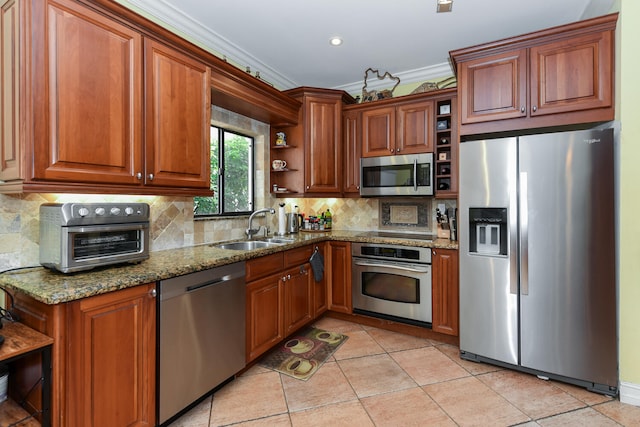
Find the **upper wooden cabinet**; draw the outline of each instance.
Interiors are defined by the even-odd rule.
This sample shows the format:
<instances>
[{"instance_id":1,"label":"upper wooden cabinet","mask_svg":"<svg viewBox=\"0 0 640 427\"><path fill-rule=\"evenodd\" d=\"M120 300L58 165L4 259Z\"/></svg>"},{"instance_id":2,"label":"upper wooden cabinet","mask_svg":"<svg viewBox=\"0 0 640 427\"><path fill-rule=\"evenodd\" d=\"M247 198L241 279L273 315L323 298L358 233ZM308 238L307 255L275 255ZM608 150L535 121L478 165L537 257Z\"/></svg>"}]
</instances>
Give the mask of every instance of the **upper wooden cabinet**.
<instances>
[{"instance_id":1,"label":"upper wooden cabinet","mask_svg":"<svg viewBox=\"0 0 640 427\"><path fill-rule=\"evenodd\" d=\"M208 67L184 54L163 44L145 39L146 86L145 181L147 185L175 187L184 186L209 189L210 184L210 107L209 90L210 72Z\"/></svg>"},{"instance_id":2,"label":"upper wooden cabinet","mask_svg":"<svg viewBox=\"0 0 640 427\"><path fill-rule=\"evenodd\" d=\"M362 157L370 157L385 156L397 154L411 154L429 152L433 151L433 135L434 103L430 100L417 101L363 109L361 113L362 141Z\"/></svg>"},{"instance_id":3,"label":"upper wooden cabinet","mask_svg":"<svg viewBox=\"0 0 640 427\"><path fill-rule=\"evenodd\" d=\"M210 68L183 52L148 38L130 26L73 0L36 0L26 7L24 2L15 2L23 9L2 33L3 44L12 46L18 68L27 78L10 82L20 103L4 99L3 108L16 114L21 134L14 130L13 140L2 139L10 158L19 151L22 165L20 169L3 168L2 179L8 183L0 191L121 192L148 194L209 194ZM10 38L14 24L21 35L19 39ZM9 67L6 58L3 67Z\"/></svg>"},{"instance_id":4,"label":"upper wooden cabinet","mask_svg":"<svg viewBox=\"0 0 640 427\"><path fill-rule=\"evenodd\" d=\"M354 102L353 98L343 91L303 87L284 92L302 103L297 126L276 127L273 132L271 146L271 160L280 159L287 161L287 169L283 171L271 171L271 183L288 190L284 193L327 194L339 194L342 190L343 151L342 136L342 105ZM280 131L286 134L288 147L275 146L275 133Z\"/></svg>"},{"instance_id":5,"label":"upper wooden cabinet","mask_svg":"<svg viewBox=\"0 0 640 427\"><path fill-rule=\"evenodd\" d=\"M359 111L350 110L343 113L343 140L342 138L344 152L343 161L344 166L343 171L343 194L354 194L359 195L360 189L360 161L362 148L359 127Z\"/></svg>"},{"instance_id":6,"label":"upper wooden cabinet","mask_svg":"<svg viewBox=\"0 0 640 427\"><path fill-rule=\"evenodd\" d=\"M609 15L499 41L450 52L458 77L458 92L461 135L606 121L614 119L614 33L618 14Z\"/></svg>"}]
</instances>

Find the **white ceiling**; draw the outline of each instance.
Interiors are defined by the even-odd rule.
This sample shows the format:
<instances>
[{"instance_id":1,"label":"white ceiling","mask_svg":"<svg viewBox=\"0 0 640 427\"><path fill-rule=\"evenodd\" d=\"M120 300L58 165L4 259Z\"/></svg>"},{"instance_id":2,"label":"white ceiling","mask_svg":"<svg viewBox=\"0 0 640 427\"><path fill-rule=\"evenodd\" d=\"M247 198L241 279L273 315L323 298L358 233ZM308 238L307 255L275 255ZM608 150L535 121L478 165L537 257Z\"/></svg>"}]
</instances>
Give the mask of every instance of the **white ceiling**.
<instances>
[{"instance_id":1,"label":"white ceiling","mask_svg":"<svg viewBox=\"0 0 640 427\"><path fill-rule=\"evenodd\" d=\"M453 11L449 13L436 13L436 0L244 0L117 0L123 4L170 28L204 48L222 56L243 69L249 66L252 73L259 72L261 77L279 89L307 86L342 89L353 94L362 88L365 70L371 67L379 70L381 75L386 71L400 78L403 84L445 77L452 74L448 61L448 51L606 14L610 11L614 0L454 0ZM343 46L330 46L329 37L339 34L344 40Z\"/></svg>"}]
</instances>

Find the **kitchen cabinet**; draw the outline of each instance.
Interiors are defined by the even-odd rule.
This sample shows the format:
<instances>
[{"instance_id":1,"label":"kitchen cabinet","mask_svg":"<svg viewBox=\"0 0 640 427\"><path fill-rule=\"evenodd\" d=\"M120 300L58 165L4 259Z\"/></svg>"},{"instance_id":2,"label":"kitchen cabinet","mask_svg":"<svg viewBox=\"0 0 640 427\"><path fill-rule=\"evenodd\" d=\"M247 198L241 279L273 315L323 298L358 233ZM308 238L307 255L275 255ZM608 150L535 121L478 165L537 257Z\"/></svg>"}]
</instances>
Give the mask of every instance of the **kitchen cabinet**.
<instances>
[{"instance_id":1,"label":"kitchen cabinet","mask_svg":"<svg viewBox=\"0 0 640 427\"><path fill-rule=\"evenodd\" d=\"M319 251L323 258L325 267L322 280L318 281L315 280L313 269L312 268L309 274L309 278L311 285L313 295L312 310L312 318L318 318L328 310L328 298L327 279L328 269L327 264L328 262L326 257L328 244L326 241L320 244L313 245L313 249Z\"/></svg>"},{"instance_id":2,"label":"kitchen cabinet","mask_svg":"<svg viewBox=\"0 0 640 427\"><path fill-rule=\"evenodd\" d=\"M353 98L343 91L302 87L284 92L302 103L297 126L276 128L275 132L284 132L287 136L287 143L296 147L285 151L272 143L271 160L280 159L287 161L287 168L295 170L285 173L271 170L271 183L287 189L279 193L303 193L312 195L327 194L340 194L342 190L342 158L343 154L342 141L342 104L354 102Z\"/></svg>"},{"instance_id":3,"label":"kitchen cabinet","mask_svg":"<svg viewBox=\"0 0 640 427\"><path fill-rule=\"evenodd\" d=\"M432 331L457 336L459 332L459 289L458 266L458 251L449 249L432 249Z\"/></svg>"},{"instance_id":4,"label":"kitchen cabinet","mask_svg":"<svg viewBox=\"0 0 640 427\"><path fill-rule=\"evenodd\" d=\"M445 198L452 199L457 198L458 188L458 146L459 144L457 130L457 97L454 95L449 97L436 100L436 137L434 158L435 168L434 174L435 178L435 194L436 198Z\"/></svg>"},{"instance_id":5,"label":"kitchen cabinet","mask_svg":"<svg viewBox=\"0 0 640 427\"><path fill-rule=\"evenodd\" d=\"M403 102L397 105L386 105L361 110L362 144L362 157L374 157L398 154L411 154L433 152L433 135L434 105L432 100L420 100L409 102Z\"/></svg>"},{"instance_id":6,"label":"kitchen cabinet","mask_svg":"<svg viewBox=\"0 0 640 427\"><path fill-rule=\"evenodd\" d=\"M246 261L247 292L246 296L247 318L247 362L252 361L270 349L286 337L310 322L321 312L326 304L326 294L320 288L325 282L315 282L309 261L315 247L314 244Z\"/></svg>"},{"instance_id":7,"label":"kitchen cabinet","mask_svg":"<svg viewBox=\"0 0 640 427\"><path fill-rule=\"evenodd\" d=\"M70 346L68 356L68 406L67 418L69 425L98 426L131 425L155 426L155 356L156 346L155 313L156 309L155 284L150 284L74 301L68 305L68 341Z\"/></svg>"},{"instance_id":8,"label":"kitchen cabinet","mask_svg":"<svg viewBox=\"0 0 640 427\"><path fill-rule=\"evenodd\" d=\"M52 426L62 427L69 425L96 426L131 425L148 426L155 425L155 313L156 301L154 297L155 284L147 284L61 304L49 305L41 303L22 293L15 293L15 307L24 324L53 338L52 365L52 399L51 410Z\"/></svg>"},{"instance_id":9,"label":"kitchen cabinet","mask_svg":"<svg viewBox=\"0 0 640 427\"><path fill-rule=\"evenodd\" d=\"M343 313L352 314L351 261L351 242L331 241L328 244L328 271L330 283L328 287L329 293L329 310Z\"/></svg>"},{"instance_id":10,"label":"kitchen cabinet","mask_svg":"<svg viewBox=\"0 0 640 427\"><path fill-rule=\"evenodd\" d=\"M359 195L360 189L360 161L362 149L360 134L358 127L360 123L359 112L352 110L343 112L343 142L344 158L343 191L345 195Z\"/></svg>"},{"instance_id":11,"label":"kitchen cabinet","mask_svg":"<svg viewBox=\"0 0 640 427\"><path fill-rule=\"evenodd\" d=\"M461 135L614 120L614 44L617 13L507 39L449 52L458 75L458 92Z\"/></svg>"},{"instance_id":12,"label":"kitchen cabinet","mask_svg":"<svg viewBox=\"0 0 640 427\"><path fill-rule=\"evenodd\" d=\"M3 124L3 142L8 164L0 172L0 179L6 182L0 189L4 192L38 191L43 192L170 194L209 194L209 165L210 75L209 67L183 52L152 39L125 21L110 18L108 14L73 0L36 0L27 7L26 2L15 2L12 9L18 8L21 12L3 16L11 24L2 26L3 45L10 46L14 56L3 56L3 70L15 67L9 75L13 96L3 98L3 109L9 116L11 125ZM32 78L19 80L14 71Z\"/></svg>"}]
</instances>

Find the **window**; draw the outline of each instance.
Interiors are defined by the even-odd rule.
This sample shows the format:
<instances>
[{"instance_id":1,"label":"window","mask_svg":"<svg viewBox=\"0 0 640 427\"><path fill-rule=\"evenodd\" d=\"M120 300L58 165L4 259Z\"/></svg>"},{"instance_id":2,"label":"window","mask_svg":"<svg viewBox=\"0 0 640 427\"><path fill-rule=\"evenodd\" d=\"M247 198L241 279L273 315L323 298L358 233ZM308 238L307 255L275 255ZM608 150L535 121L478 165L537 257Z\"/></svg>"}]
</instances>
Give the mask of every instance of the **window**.
<instances>
[{"instance_id":1,"label":"window","mask_svg":"<svg viewBox=\"0 0 640 427\"><path fill-rule=\"evenodd\" d=\"M210 138L211 142L211 188L214 192L213 197L194 197L194 210L195 216L225 216L249 214L253 211L254 145L254 138L214 126L211 126Z\"/></svg>"}]
</instances>

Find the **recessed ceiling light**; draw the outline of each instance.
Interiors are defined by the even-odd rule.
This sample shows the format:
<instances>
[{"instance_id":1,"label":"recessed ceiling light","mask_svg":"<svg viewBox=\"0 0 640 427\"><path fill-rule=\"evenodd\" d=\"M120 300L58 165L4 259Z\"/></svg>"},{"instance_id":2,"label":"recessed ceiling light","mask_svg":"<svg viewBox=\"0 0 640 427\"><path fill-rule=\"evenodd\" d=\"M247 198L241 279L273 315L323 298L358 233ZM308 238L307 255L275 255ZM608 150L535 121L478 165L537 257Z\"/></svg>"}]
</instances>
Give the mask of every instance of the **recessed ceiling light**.
<instances>
[{"instance_id":1,"label":"recessed ceiling light","mask_svg":"<svg viewBox=\"0 0 640 427\"><path fill-rule=\"evenodd\" d=\"M329 41L332 46L338 46L342 44L343 42L342 38L337 36L333 36L335 37L331 37Z\"/></svg>"},{"instance_id":2,"label":"recessed ceiling light","mask_svg":"<svg viewBox=\"0 0 640 427\"><path fill-rule=\"evenodd\" d=\"M452 8L453 0L437 0L437 11L438 13L447 12L451 12Z\"/></svg>"}]
</instances>

